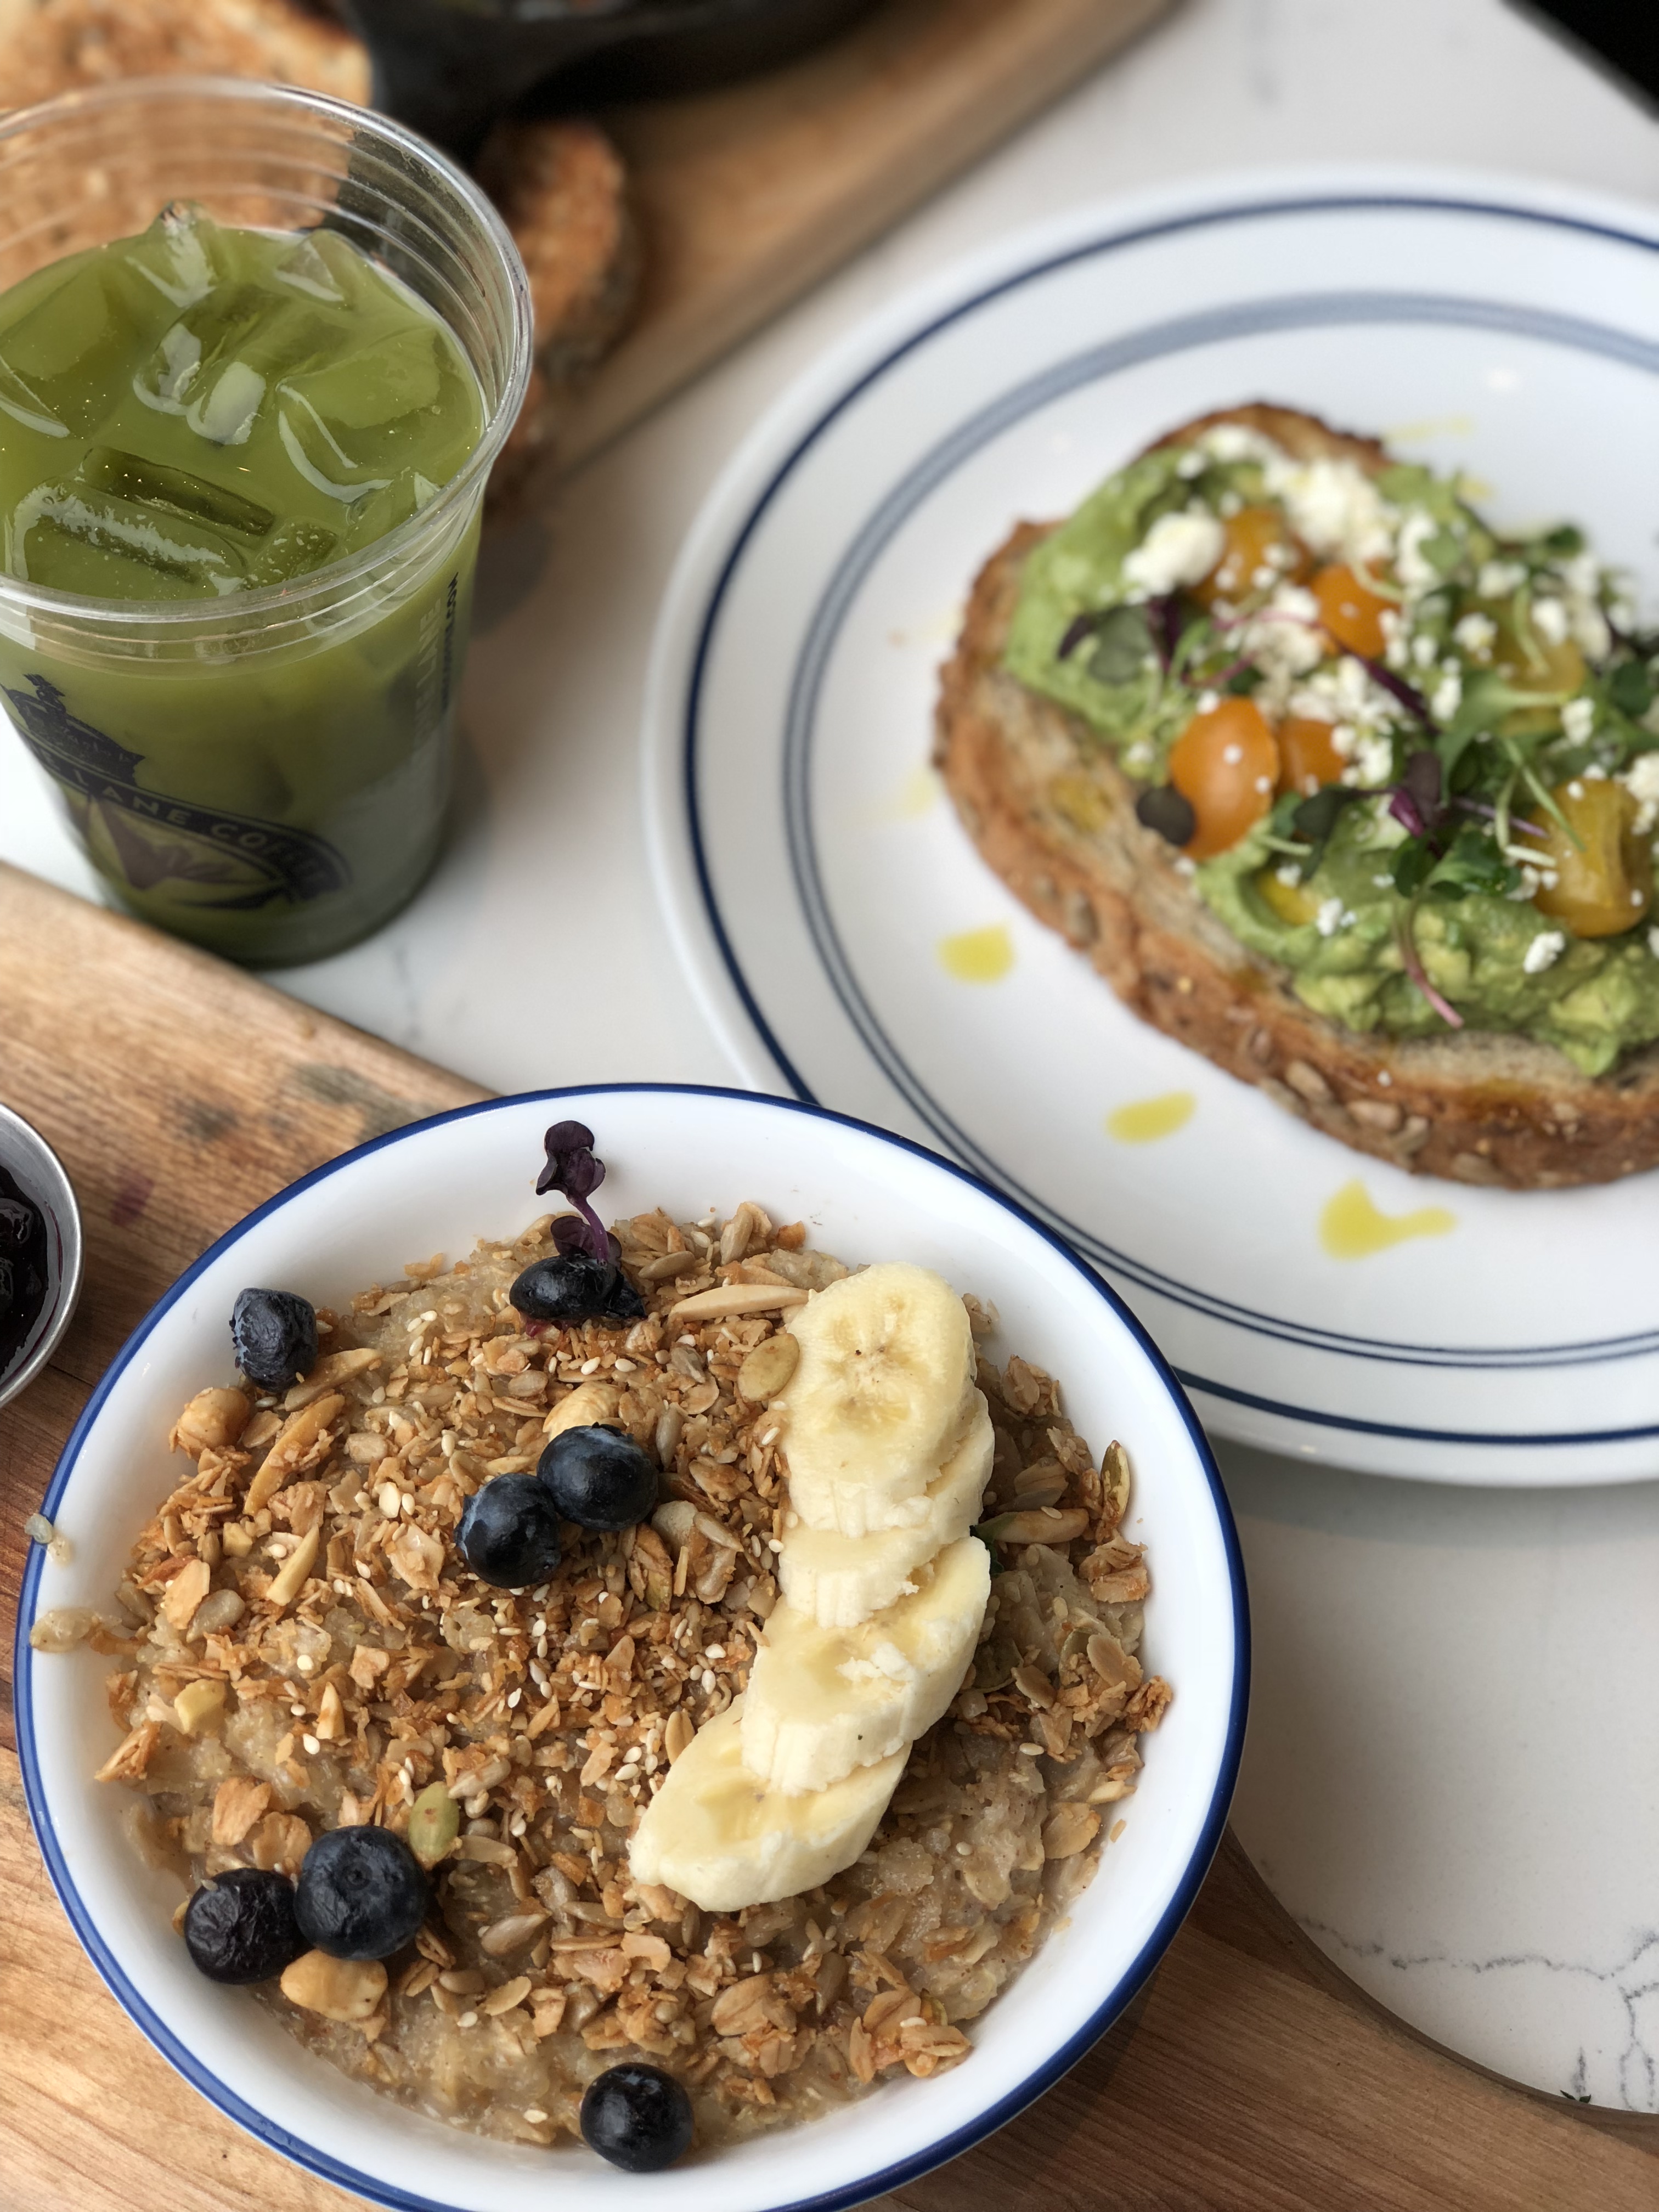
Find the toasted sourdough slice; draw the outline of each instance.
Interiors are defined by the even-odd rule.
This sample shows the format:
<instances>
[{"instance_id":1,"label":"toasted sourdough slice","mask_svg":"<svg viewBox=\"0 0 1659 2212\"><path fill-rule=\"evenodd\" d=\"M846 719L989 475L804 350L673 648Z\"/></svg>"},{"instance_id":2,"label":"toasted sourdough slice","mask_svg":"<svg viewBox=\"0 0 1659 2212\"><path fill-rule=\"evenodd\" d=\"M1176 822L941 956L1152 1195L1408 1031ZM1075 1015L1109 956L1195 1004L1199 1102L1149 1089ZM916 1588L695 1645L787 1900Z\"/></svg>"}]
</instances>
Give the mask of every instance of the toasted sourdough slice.
<instances>
[{"instance_id":1,"label":"toasted sourdough slice","mask_svg":"<svg viewBox=\"0 0 1659 2212\"><path fill-rule=\"evenodd\" d=\"M546 455L556 451L559 430L574 395L629 319L637 289L641 254L621 157L597 125L574 117L500 125L483 147L477 170L521 251L529 276L534 312L536 361L525 404L491 477L490 505L495 511L518 504ZM125 77L184 73L269 78L366 105L370 96L370 58L361 42L314 0L0 0L0 112Z\"/></svg>"},{"instance_id":2,"label":"toasted sourdough slice","mask_svg":"<svg viewBox=\"0 0 1659 2212\"><path fill-rule=\"evenodd\" d=\"M1135 817L1137 787L1070 712L1024 688L1000 665L1026 558L1054 526L1020 525L976 577L957 648L941 674L934 758L960 816L982 856L1035 915L1084 953L1134 1012L1333 1137L1406 1169L1472 1183L1542 1189L1613 1179L1659 1164L1659 1045L1640 1048L1601 1078L1586 1078L1557 1048L1515 1034L1468 1030L1417 1040L1350 1031L1307 1007L1296 995L1291 970L1245 948L1198 897L1170 846ZM1261 432L1297 457L1341 456L1374 472L1388 462L1376 441L1343 434L1299 412L1257 404L1203 416L1158 442L1181 441L1216 423L1234 422ZM1084 831L1054 804L1051 789L1058 775L1086 776L1099 795L1099 826Z\"/></svg>"}]
</instances>

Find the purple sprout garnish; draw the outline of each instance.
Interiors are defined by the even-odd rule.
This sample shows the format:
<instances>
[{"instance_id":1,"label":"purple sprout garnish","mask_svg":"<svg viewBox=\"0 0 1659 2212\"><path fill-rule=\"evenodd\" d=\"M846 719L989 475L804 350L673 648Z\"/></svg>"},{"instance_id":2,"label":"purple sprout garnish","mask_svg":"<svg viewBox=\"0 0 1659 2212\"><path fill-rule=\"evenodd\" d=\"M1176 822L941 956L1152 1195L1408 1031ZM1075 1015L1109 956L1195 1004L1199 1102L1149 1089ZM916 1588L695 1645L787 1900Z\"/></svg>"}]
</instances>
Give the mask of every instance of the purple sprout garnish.
<instances>
[{"instance_id":1,"label":"purple sprout garnish","mask_svg":"<svg viewBox=\"0 0 1659 2212\"><path fill-rule=\"evenodd\" d=\"M1401 917L1397 933L1397 940L1406 973L1433 1009L1449 1027L1459 1030L1465 1025L1462 1017L1436 989L1428 978L1414 942L1413 924L1415 902Z\"/></svg>"},{"instance_id":2,"label":"purple sprout garnish","mask_svg":"<svg viewBox=\"0 0 1659 2212\"><path fill-rule=\"evenodd\" d=\"M1359 661L1373 681L1395 700L1424 727L1432 731L1435 726L1426 702L1418 690L1379 660L1362 653L1350 653Z\"/></svg>"},{"instance_id":3,"label":"purple sprout garnish","mask_svg":"<svg viewBox=\"0 0 1659 2212\"><path fill-rule=\"evenodd\" d=\"M1390 795L1389 811L1413 837L1432 837L1447 811L1442 798L1442 768L1437 754L1425 748L1414 751L1407 759L1400 781Z\"/></svg>"},{"instance_id":4,"label":"purple sprout garnish","mask_svg":"<svg viewBox=\"0 0 1659 2212\"><path fill-rule=\"evenodd\" d=\"M1066 627L1055 650L1055 659L1061 661L1067 659L1083 641L1102 626L1106 611L1085 611L1075 616Z\"/></svg>"},{"instance_id":5,"label":"purple sprout garnish","mask_svg":"<svg viewBox=\"0 0 1659 2212\"><path fill-rule=\"evenodd\" d=\"M560 1254L584 1253L607 1264L613 1256L608 1231L587 1200L605 1178L605 1164L593 1153L594 1133L576 1121L565 1121L549 1127L544 1139L548 1160L535 1184L538 1195L558 1190L577 1208L579 1218L562 1215L553 1224L554 1243Z\"/></svg>"},{"instance_id":6,"label":"purple sprout garnish","mask_svg":"<svg viewBox=\"0 0 1659 2212\"><path fill-rule=\"evenodd\" d=\"M1451 800L1451 805L1460 810L1482 817L1494 823L1498 820L1498 811L1494 806L1459 795ZM1524 818L1510 816L1507 827L1512 832L1517 831L1540 840L1547 840L1549 833L1538 825Z\"/></svg>"},{"instance_id":7,"label":"purple sprout garnish","mask_svg":"<svg viewBox=\"0 0 1659 2212\"><path fill-rule=\"evenodd\" d=\"M1151 634L1164 673L1170 674L1186 625L1178 594L1172 592L1154 596L1144 603Z\"/></svg>"}]
</instances>

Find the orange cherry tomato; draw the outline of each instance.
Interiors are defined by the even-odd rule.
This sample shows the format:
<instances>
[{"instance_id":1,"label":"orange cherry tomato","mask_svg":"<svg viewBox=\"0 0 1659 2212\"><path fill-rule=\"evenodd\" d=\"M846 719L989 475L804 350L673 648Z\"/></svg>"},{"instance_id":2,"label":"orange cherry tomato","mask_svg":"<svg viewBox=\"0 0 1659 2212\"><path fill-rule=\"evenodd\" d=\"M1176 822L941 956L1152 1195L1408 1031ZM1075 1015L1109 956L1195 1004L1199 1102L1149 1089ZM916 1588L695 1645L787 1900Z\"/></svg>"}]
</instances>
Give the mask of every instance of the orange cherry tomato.
<instances>
[{"instance_id":1,"label":"orange cherry tomato","mask_svg":"<svg viewBox=\"0 0 1659 2212\"><path fill-rule=\"evenodd\" d=\"M1317 719L1291 716L1280 722L1276 732L1281 763L1280 789L1310 796L1326 785L1338 783L1347 763L1334 746L1334 724Z\"/></svg>"},{"instance_id":2,"label":"orange cherry tomato","mask_svg":"<svg viewBox=\"0 0 1659 2212\"><path fill-rule=\"evenodd\" d=\"M1203 860L1231 848L1269 810L1279 777L1279 750L1272 729L1259 708L1248 697L1225 698L1214 709L1194 716L1172 749L1169 762L1170 782L1193 806L1197 829L1183 850L1193 860Z\"/></svg>"},{"instance_id":3,"label":"orange cherry tomato","mask_svg":"<svg viewBox=\"0 0 1659 2212\"><path fill-rule=\"evenodd\" d=\"M1194 596L1208 607L1218 598L1237 602L1271 586L1258 580L1264 571L1272 571L1272 580L1304 580L1312 565L1310 556L1278 509L1268 506L1245 507L1224 520L1225 544L1216 567L1193 589Z\"/></svg>"},{"instance_id":4,"label":"orange cherry tomato","mask_svg":"<svg viewBox=\"0 0 1659 2212\"><path fill-rule=\"evenodd\" d=\"M1635 835L1636 802L1627 790L1608 779L1574 780L1556 787L1551 794L1578 841L1576 845L1540 808L1530 818L1548 837L1538 842L1538 866L1555 872L1555 884L1538 890L1532 902L1539 912L1561 922L1575 937L1595 938L1620 934L1644 921L1653 899L1651 842ZM1518 838L1514 842L1531 848L1534 840Z\"/></svg>"},{"instance_id":5,"label":"orange cherry tomato","mask_svg":"<svg viewBox=\"0 0 1659 2212\"><path fill-rule=\"evenodd\" d=\"M1382 656L1386 643L1381 617L1394 607L1392 601L1371 590L1347 565L1334 564L1318 570L1310 586L1317 603L1324 626L1340 647L1352 653L1374 659Z\"/></svg>"}]
</instances>

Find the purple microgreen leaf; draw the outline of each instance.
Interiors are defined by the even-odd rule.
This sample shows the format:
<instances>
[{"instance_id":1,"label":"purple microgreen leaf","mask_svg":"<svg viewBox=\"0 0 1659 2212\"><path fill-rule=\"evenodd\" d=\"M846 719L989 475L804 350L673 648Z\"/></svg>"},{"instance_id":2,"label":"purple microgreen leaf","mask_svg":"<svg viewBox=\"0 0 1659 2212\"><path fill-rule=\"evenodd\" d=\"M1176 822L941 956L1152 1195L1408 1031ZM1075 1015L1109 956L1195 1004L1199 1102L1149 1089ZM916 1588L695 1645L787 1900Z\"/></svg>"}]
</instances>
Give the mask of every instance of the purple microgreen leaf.
<instances>
[{"instance_id":1,"label":"purple microgreen leaf","mask_svg":"<svg viewBox=\"0 0 1659 2212\"><path fill-rule=\"evenodd\" d=\"M1354 653L1351 656L1358 660L1374 682L1389 694L1425 728L1432 730L1435 726L1426 702L1419 692L1381 661L1364 654Z\"/></svg>"},{"instance_id":2,"label":"purple microgreen leaf","mask_svg":"<svg viewBox=\"0 0 1659 2212\"><path fill-rule=\"evenodd\" d=\"M1495 823L1499 820L1498 810L1493 806L1460 795L1450 802L1451 805L1460 810ZM1547 832L1540 826L1523 818L1510 817L1507 827L1511 833L1518 831L1540 840L1547 840Z\"/></svg>"},{"instance_id":3,"label":"purple microgreen leaf","mask_svg":"<svg viewBox=\"0 0 1659 2212\"><path fill-rule=\"evenodd\" d=\"M1437 754L1425 747L1413 753L1407 759L1400 782L1390 797L1389 811L1413 836L1431 837L1447 811L1442 802L1442 768Z\"/></svg>"},{"instance_id":4,"label":"purple microgreen leaf","mask_svg":"<svg viewBox=\"0 0 1659 2212\"><path fill-rule=\"evenodd\" d=\"M546 1164L536 1183L538 1195L560 1190L578 1209L580 1223L565 1215L554 1226L556 1246L562 1255L580 1250L605 1261L611 1258L609 1234L587 1200L605 1178L605 1164L592 1153L593 1133L578 1121L568 1121L555 1125L545 1132Z\"/></svg>"},{"instance_id":5,"label":"purple microgreen leaf","mask_svg":"<svg viewBox=\"0 0 1659 2212\"><path fill-rule=\"evenodd\" d=\"M1171 669L1185 624L1178 593L1166 592L1150 599L1146 604L1150 629L1164 672L1167 675Z\"/></svg>"}]
</instances>

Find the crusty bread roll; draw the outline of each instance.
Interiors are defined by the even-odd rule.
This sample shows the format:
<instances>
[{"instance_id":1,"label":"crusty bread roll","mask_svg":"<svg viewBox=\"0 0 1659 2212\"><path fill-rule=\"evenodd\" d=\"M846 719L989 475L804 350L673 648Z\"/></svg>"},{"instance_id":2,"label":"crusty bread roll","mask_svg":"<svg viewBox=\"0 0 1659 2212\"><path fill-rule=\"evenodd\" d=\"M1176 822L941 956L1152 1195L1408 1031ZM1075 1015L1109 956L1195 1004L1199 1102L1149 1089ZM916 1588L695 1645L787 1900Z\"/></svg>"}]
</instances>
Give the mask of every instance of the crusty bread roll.
<instances>
[{"instance_id":1,"label":"crusty bread roll","mask_svg":"<svg viewBox=\"0 0 1659 2212\"><path fill-rule=\"evenodd\" d=\"M1557 1048L1519 1035L1468 1030L1418 1040L1351 1031L1309 1009L1295 994L1290 970L1248 950L1204 904L1177 866L1175 848L1136 818L1136 787L1069 712L1023 686L1000 665L1025 559L1052 527L1022 523L977 576L956 650L942 672L934 758L960 816L984 859L1034 914L1084 953L1135 1013L1334 1137L1404 1168L1468 1182L1538 1189L1606 1181L1659 1164L1659 1045L1640 1048L1601 1078L1587 1078ZM1374 441L1347 436L1296 411L1255 404L1206 416L1158 442L1185 440L1213 422L1234 422L1261 432L1298 457L1339 454L1375 472L1388 459ZM1091 780L1106 798L1105 820L1083 831L1052 803L1053 781L1085 759Z\"/></svg>"}]
</instances>

